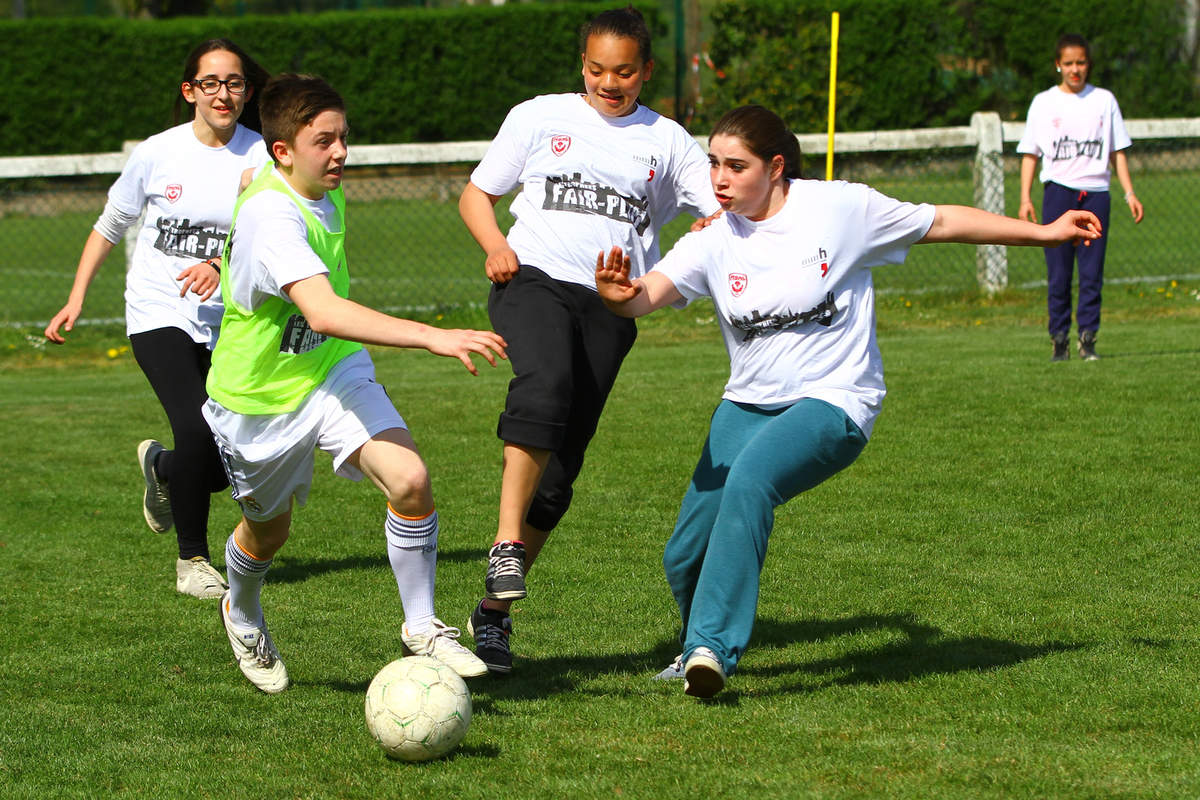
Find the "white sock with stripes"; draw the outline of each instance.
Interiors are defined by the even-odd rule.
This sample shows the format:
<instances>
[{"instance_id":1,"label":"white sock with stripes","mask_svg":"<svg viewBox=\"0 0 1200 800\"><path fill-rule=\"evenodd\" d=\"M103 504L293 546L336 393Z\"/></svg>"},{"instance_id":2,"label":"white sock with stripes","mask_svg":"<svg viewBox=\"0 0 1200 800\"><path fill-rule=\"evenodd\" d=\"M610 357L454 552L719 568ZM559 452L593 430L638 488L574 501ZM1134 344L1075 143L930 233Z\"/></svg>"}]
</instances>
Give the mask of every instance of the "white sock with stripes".
<instances>
[{"instance_id":1,"label":"white sock with stripes","mask_svg":"<svg viewBox=\"0 0 1200 800\"><path fill-rule=\"evenodd\" d=\"M410 633L425 633L430 629L434 614L434 594L437 557L438 515L436 510L421 518L415 519L397 514L389 505L385 527L388 557L398 586L405 618L405 626Z\"/></svg>"},{"instance_id":2,"label":"white sock with stripes","mask_svg":"<svg viewBox=\"0 0 1200 800\"><path fill-rule=\"evenodd\" d=\"M262 627L264 623L260 597L263 584L272 560L259 560L241 548L236 542L232 533L226 541L225 556L230 598L228 613L229 619L235 625L242 628Z\"/></svg>"}]
</instances>

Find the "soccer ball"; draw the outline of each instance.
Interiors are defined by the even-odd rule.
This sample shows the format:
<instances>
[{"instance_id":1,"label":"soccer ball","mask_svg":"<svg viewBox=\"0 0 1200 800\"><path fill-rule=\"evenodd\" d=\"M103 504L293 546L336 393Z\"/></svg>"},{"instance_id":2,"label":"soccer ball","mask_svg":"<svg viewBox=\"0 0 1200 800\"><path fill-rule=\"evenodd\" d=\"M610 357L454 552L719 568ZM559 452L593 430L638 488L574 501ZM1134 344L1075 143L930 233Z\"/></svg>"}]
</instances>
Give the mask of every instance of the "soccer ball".
<instances>
[{"instance_id":1,"label":"soccer ball","mask_svg":"<svg viewBox=\"0 0 1200 800\"><path fill-rule=\"evenodd\" d=\"M469 692L463 679L448 666L430 656L410 656L393 661L381 669L368 686L365 702L366 725L371 734L389 757L407 761L422 761L441 757L455 748L465 736L471 719L472 707Z\"/></svg>"}]
</instances>

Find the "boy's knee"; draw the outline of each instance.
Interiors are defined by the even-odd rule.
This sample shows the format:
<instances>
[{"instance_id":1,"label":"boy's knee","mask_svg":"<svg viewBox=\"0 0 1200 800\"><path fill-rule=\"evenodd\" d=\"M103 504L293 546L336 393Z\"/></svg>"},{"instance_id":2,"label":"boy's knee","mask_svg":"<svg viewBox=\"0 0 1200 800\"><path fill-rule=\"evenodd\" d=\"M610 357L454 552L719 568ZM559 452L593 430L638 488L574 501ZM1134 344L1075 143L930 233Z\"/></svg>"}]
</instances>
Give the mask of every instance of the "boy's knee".
<instances>
[{"instance_id":1,"label":"boy's knee","mask_svg":"<svg viewBox=\"0 0 1200 800\"><path fill-rule=\"evenodd\" d=\"M421 516L432 509L432 495L429 475L424 463L419 462L415 464L398 465L386 475L382 476L388 501L392 508L407 516Z\"/></svg>"}]
</instances>

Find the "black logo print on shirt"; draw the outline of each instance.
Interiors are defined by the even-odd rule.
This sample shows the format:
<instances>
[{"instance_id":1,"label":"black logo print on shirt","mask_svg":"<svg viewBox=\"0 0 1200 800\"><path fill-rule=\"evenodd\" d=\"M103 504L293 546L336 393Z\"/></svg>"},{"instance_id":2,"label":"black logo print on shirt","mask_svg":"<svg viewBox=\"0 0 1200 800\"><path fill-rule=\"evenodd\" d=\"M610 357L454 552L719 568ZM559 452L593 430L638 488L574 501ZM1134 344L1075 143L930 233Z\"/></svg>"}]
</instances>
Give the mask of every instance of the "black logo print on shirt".
<instances>
[{"instance_id":1,"label":"black logo print on shirt","mask_svg":"<svg viewBox=\"0 0 1200 800\"><path fill-rule=\"evenodd\" d=\"M288 320L284 329L279 350L284 353L301 354L317 348L329 338L312 330L302 314L293 314Z\"/></svg>"},{"instance_id":2,"label":"black logo print on shirt","mask_svg":"<svg viewBox=\"0 0 1200 800\"><path fill-rule=\"evenodd\" d=\"M743 332L742 342L746 342L767 334L813 322L826 327L830 326L837 311L834 294L831 290L826 295L823 301L808 311L800 312L787 312L764 316L756 309L748 316L728 318L730 325Z\"/></svg>"},{"instance_id":3,"label":"black logo print on shirt","mask_svg":"<svg viewBox=\"0 0 1200 800\"><path fill-rule=\"evenodd\" d=\"M543 209L604 216L611 219L631 224L640 236L650 225L649 205L648 200L623 196L615 188L584 180L579 172L573 175L547 176Z\"/></svg>"},{"instance_id":4,"label":"black logo print on shirt","mask_svg":"<svg viewBox=\"0 0 1200 800\"><path fill-rule=\"evenodd\" d=\"M1052 161L1065 161L1078 158L1101 159L1102 141L1098 139L1083 141L1074 140L1068 137L1063 137L1053 142L1054 150Z\"/></svg>"},{"instance_id":5,"label":"black logo print on shirt","mask_svg":"<svg viewBox=\"0 0 1200 800\"><path fill-rule=\"evenodd\" d=\"M214 227L192 226L188 218L180 219L161 217L154 223L159 233L153 246L168 256L194 257L198 260L220 256L227 234Z\"/></svg>"}]
</instances>

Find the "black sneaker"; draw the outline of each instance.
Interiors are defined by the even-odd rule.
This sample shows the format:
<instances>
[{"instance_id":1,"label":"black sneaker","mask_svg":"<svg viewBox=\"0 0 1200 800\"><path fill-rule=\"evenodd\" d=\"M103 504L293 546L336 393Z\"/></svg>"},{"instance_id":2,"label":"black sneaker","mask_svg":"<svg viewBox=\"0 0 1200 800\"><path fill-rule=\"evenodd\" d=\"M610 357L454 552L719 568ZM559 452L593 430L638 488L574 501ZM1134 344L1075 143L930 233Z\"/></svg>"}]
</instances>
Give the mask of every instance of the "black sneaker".
<instances>
[{"instance_id":1,"label":"black sneaker","mask_svg":"<svg viewBox=\"0 0 1200 800\"><path fill-rule=\"evenodd\" d=\"M1069 338L1066 331L1051 335L1053 345L1052 362L1069 361Z\"/></svg>"},{"instance_id":2,"label":"black sneaker","mask_svg":"<svg viewBox=\"0 0 1200 800\"><path fill-rule=\"evenodd\" d=\"M511 616L503 612L484 608L481 602L468 618L467 630L474 638L476 655L487 667L490 672L508 675L512 669L512 658L509 642L511 631Z\"/></svg>"},{"instance_id":3,"label":"black sneaker","mask_svg":"<svg viewBox=\"0 0 1200 800\"><path fill-rule=\"evenodd\" d=\"M1101 357L1095 351L1096 331L1082 331L1079 333L1078 346L1079 355L1082 360L1088 361L1097 360Z\"/></svg>"},{"instance_id":4,"label":"black sneaker","mask_svg":"<svg viewBox=\"0 0 1200 800\"><path fill-rule=\"evenodd\" d=\"M494 545L489 552L489 563L485 579L485 595L488 599L499 600L516 600L525 598L527 594L524 576L525 549L521 542L504 541Z\"/></svg>"}]
</instances>

